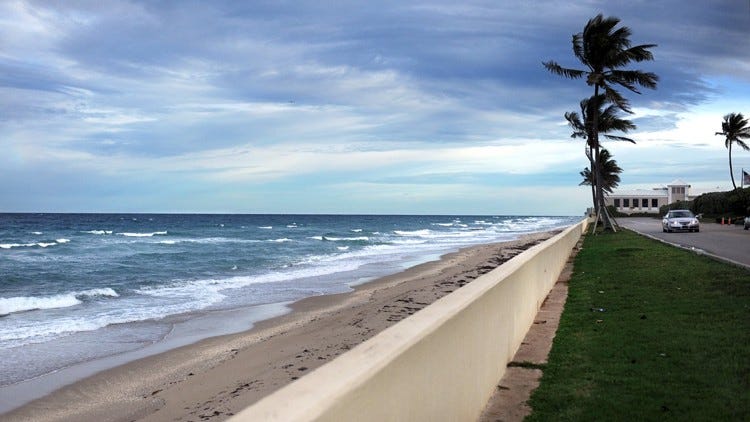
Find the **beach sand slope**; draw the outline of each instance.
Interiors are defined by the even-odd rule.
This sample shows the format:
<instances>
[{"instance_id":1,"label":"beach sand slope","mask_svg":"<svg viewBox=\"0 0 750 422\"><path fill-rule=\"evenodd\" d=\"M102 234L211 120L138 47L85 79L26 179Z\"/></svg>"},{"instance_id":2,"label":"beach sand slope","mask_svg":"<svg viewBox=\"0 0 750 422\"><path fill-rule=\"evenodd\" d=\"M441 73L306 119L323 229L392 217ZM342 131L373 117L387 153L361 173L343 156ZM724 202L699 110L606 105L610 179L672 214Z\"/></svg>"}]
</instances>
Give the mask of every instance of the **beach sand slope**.
<instances>
[{"instance_id":1,"label":"beach sand slope","mask_svg":"<svg viewBox=\"0 0 750 422\"><path fill-rule=\"evenodd\" d=\"M220 421L236 413L274 391L301 377L376 334L500 265L526 249L553 236L556 231L526 235L515 241L469 247L444 256L440 260L415 266L403 272L357 286L352 292L304 299L293 304L291 313L259 323L252 329L242 333L213 338L110 369L66 387L0 417L4 421Z\"/></svg>"}]
</instances>

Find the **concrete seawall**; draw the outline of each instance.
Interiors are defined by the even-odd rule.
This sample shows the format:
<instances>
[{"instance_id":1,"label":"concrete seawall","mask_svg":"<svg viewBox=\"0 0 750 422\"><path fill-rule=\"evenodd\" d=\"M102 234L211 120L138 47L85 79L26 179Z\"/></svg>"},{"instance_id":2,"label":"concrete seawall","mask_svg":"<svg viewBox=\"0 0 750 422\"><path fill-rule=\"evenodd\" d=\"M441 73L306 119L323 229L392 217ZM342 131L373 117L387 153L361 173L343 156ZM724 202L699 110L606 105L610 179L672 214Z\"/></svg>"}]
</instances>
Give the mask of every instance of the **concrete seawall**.
<instances>
[{"instance_id":1,"label":"concrete seawall","mask_svg":"<svg viewBox=\"0 0 750 422\"><path fill-rule=\"evenodd\" d=\"M550 239L525 251L501 266L437 301L295 382L266 397L233 417L231 421L381 421L385 420L422 421L463 421L476 420L530 327L539 308L560 274L573 248L587 227L586 219Z\"/></svg>"}]
</instances>

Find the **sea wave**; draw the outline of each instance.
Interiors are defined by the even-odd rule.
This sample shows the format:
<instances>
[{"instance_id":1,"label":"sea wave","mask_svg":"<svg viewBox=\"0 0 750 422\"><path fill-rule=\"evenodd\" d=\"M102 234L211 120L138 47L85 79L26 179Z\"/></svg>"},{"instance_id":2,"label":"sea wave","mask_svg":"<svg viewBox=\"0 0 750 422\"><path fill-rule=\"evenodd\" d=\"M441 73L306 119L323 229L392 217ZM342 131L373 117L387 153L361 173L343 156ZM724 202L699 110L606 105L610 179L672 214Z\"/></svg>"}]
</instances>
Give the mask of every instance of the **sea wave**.
<instances>
[{"instance_id":1,"label":"sea wave","mask_svg":"<svg viewBox=\"0 0 750 422\"><path fill-rule=\"evenodd\" d=\"M166 231L158 231L156 232L143 233L129 232L125 232L117 233L117 235L119 235L129 237L152 237L158 235L166 235L169 233Z\"/></svg>"},{"instance_id":2,"label":"sea wave","mask_svg":"<svg viewBox=\"0 0 750 422\"><path fill-rule=\"evenodd\" d=\"M154 243L172 245L183 243L200 244L204 244L211 245L229 243L256 243L261 242L261 240L251 239L245 239L222 237L208 237L204 238L184 238L180 239L160 240Z\"/></svg>"},{"instance_id":3,"label":"sea wave","mask_svg":"<svg viewBox=\"0 0 750 422\"><path fill-rule=\"evenodd\" d=\"M4 243L0 244L0 249L28 248L36 247L45 248L62 244L70 242L70 239L57 239L56 241L48 242L43 242L21 243Z\"/></svg>"},{"instance_id":4,"label":"sea wave","mask_svg":"<svg viewBox=\"0 0 750 422\"><path fill-rule=\"evenodd\" d=\"M14 313L31 311L36 310L62 308L74 306L81 304L85 299L98 296L115 297L119 296L112 288L98 288L77 292L73 292L50 296L28 296L4 298L0 297L0 315L8 315Z\"/></svg>"},{"instance_id":5,"label":"sea wave","mask_svg":"<svg viewBox=\"0 0 750 422\"><path fill-rule=\"evenodd\" d=\"M429 235L434 232L428 229L422 229L420 230L409 231L399 230L394 230L394 234L401 236L424 236Z\"/></svg>"},{"instance_id":6,"label":"sea wave","mask_svg":"<svg viewBox=\"0 0 750 422\"><path fill-rule=\"evenodd\" d=\"M111 230L90 230L86 231L83 231L83 233L93 234L98 235L110 235L114 232Z\"/></svg>"},{"instance_id":7,"label":"sea wave","mask_svg":"<svg viewBox=\"0 0 750 422\"><path fill-rule=\"evenodd\" d=\"M347 237L342 237L322 236L313 236L308 238L323 241L368 241L371 239L367 236Z\"/></svg>"},{"instance_id":8,"label":"sea wave","mask_svg":"<svg viewBox=\"0 0 750 422\"><path fill-rule=\"evenodd\" d=\"M270 230L274 228L271 226L259 226L258 229Z\"/></svg>"},{"instance_id":9,"label":"sea wave","mask_svg":"<svg viewBox=\"0 0 750 422\"><path fill-rule=\"evenodd\" d=\"M287 242L291 242L292 240L293 239L285 238L281 238L277 239L270 239L265 241L267 242L282 243Z\"/></svg>"}]
</instances>

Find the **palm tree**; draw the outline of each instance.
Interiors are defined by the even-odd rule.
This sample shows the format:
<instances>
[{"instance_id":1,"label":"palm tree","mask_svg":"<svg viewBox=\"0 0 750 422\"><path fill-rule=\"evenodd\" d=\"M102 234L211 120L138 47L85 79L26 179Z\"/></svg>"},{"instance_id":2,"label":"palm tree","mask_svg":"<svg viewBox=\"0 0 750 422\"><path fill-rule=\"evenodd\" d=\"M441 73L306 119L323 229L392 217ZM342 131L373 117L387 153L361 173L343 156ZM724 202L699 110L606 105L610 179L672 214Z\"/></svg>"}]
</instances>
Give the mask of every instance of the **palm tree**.
<instances>
[{"instance_id":1,"label":"palm tree","mask_svg":"<svg viewBox=\"0 0 750 422\"><path fill-rule=\"evenodd\" d=\"M619 175L622 171L622 169L612 157L608 149L602 148L597 161L601 167L603 177L602 186L603 191L609 194L619 185L620 179ZM586 167L584 170L578 173L583 177L583 181L578 185L591 185L593 189L594 182L592 172Z\"/></svg>"},{"instance_id":2,"label":"palm tree","mask_svg":"<svg viewBox=\"0 0 750 422\"><path fill-rule=\"evenodd\" d=\"M590 163L591 169L595 169L597 162L594 158L593 153L594 149L591 144L593 138L592 133L592 116L597 112L599 116L599 132L603 134L607 139L628 142L635 144L634 140L627 137L616 135L612 135L611 132L621 132L626 133L637 128L631 121L626 119L622 119L619 115L619 110L616 106L611 104L603 109L601 108L605 99L603 95L582 100L580 103L581 115L576 112L565 112L565 118L573 129L572 138L581 138L586 140L586 155ZM593 173L587 168L588 175L581 174L585 179L590 180L590 184L592 188L592 197L595 209L598 209L598 205ZM602 149L599 155L603 157L606 150ZM606 173L606 168L602 169ZM606 191L606 182L604 187ZM606 174L602 175L606 178Z\"/></svg>"},{"instance_id":3,"label":"palm tree","mask_svg":"<svg viewBox=\"0 0 750 422\"><path fill-rule=\"evenodd\" d=\"M631 47L630 36L633 32L626 26L615 28L621 21L615 17L604 17L600 14L588 21L582 33L573 34L572 45L574 56L587 68L583 70L566 68L551 60L542 64L551 72L572 79L578 79L585 76L587 84L594 87L594 98L598 98L601 89L607 100L626 112L630 112L629 102L614 88L619 85L639 95L638 86L655 89L658 77L655 73L622 69L632 62L637 62L653 60L653 55L649 50L656 44L645 44ZM595 109L592 119L592 127L590 144L595 151L594 155L598 156L600 147L598 138L599 130L599 116ZM600 210L604 208L602 189L597 183L597 198ZM612 225L605 216L605 229ZM601 177L595 167L594 172L596 178Z\"/></svg>"},{"instance_id":4,"label":"palm tree","mask_svg":"<svg viewBox=\"0 0 750 422\"><path fill-rule=\"evenodd\" d=\"M722 132L716 132L716 135L720 135L725 136L725 147L727 147L729 152L729 164L730 174L734 189L736 189L736 185L733 174L732 161L732 144L735 143L745 150L749 150L750 148L742 139L750 139L750 126L748 126L748 120L740 113L731 113L726 115L725 115L722 124Z\"/></svg>"}]
</instances>

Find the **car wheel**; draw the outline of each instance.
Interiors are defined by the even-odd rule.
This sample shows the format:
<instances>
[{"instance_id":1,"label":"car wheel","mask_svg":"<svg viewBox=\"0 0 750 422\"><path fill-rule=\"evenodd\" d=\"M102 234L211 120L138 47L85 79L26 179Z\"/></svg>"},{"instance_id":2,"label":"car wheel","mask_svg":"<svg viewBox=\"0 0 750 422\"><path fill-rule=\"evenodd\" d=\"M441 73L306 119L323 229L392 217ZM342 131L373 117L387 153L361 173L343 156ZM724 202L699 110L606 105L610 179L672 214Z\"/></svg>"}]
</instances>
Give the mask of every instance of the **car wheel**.
<instances>
[{"instance_id":1,"label":"car wheel","mask_svg":"<svg viewBox=\"0 0 750 422\"><path fill-rule=\"evenodd\" d=\"M748 225L744 225L744 230L748 230L749 228L749 226Z\"/></svg>"}]
</instances>

